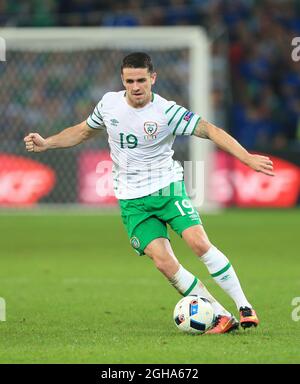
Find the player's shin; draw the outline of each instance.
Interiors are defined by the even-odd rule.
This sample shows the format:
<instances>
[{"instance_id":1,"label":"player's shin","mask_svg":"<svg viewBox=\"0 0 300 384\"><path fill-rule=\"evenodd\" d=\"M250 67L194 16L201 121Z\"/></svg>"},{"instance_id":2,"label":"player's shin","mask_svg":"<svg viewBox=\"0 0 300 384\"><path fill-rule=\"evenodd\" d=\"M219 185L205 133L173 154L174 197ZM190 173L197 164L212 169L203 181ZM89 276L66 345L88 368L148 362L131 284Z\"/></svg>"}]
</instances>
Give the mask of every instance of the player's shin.
<instances>
[{"instance_id":1,"label":"player's shin","mask_svg":"<svg viewBox=\"0 0 300 384\"><path fill-rule=\"evenodd\" d=\"M216 315L221 315L232 316L208 291L201 281L196 277L188 271L181 265L180 265L178 270L173 277L169 280L179 293L184 296L191 295L198 295L205 298L211 302L213 308Z\"/></svg>"},{"instance_id":2,"label":"player's shin","mask_svg":"<svg viewBox=\"0 0 300 384\"><path fill-rule=\"evenodd\" d=\"M234 270L226 256L219 250L215 246L211 246L211 247L204 255L200 257L201 261L205 264L209 272L214 279L217 283L234 301L238 309L241 307L247 307L252 308L251 304L248 302L242 289L238 278Z\"/></svg>"}]
</instances>

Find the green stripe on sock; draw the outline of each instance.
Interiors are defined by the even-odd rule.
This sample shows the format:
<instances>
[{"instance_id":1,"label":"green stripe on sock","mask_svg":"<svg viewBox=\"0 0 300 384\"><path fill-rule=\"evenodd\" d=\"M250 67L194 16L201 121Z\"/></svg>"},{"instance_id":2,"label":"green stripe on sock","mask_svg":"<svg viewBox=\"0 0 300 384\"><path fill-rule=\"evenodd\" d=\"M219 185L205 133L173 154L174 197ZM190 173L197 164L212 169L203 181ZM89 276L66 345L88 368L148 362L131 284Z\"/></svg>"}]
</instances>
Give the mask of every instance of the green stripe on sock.
<instances>
[{"instance_id":1,"label":"green stripe on sock","mask_svg":"<svg viewBox=\"0 0 300 384\"><path fill-rule=\"evenodd\" d=\"M197 277L196 276L192 284L189 289L185 292L184 291L183 296L188 296L189 294L193 289L196 285L198 281Z\"/></svg>"},{"instance_id":2,"label":"green stripe on sock","mask_svg":"<svg viewBox=\"0 0 300 384\"><path fill-rule=\"evenodd\" d=\"M222 274L228 270L231 266L231 265L229 262L224 268L219 271L210 275L213 277L216 277Z\"/></svg>"}]
</instances>

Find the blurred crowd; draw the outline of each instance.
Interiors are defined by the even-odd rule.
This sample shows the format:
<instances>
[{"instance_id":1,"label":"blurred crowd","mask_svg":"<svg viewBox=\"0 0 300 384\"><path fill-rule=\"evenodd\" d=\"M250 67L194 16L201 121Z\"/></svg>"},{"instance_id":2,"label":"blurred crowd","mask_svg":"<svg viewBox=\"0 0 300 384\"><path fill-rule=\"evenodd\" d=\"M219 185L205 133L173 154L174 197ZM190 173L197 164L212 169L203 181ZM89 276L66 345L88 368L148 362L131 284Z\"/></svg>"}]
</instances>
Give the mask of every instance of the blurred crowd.
<instances>
[{"instance_id":1,"label":"blurred crowd","mask_svg":"<svg viewBox=\"0 0 300 384\"><path fill-rule=\"evenodd\" d=\"M9 51L7 57L7 65L0 65L0 114L1 118L0 141L0 146L21 143L25 132L37 131L46 136L58 131L67 126L76 124L87 118L101 98L106 92L113 90L118 91L123 89L120 77L120 64L123 57L131 51L116 49L85 48L86 40L80 47L77 41L77 50L68 51L56 49L49 51L31 51L30 46L24 46L24 50ZM167 51L152 50L151 55L155 64L159 68L159 79L154 91L183 105L189 105L189 98L187 80L189 70L188 49L172 49Z\"/></svg>"},{"instance_id":2,"label":"blurred crowd","mask_svg":"<svg viewBox=\"0 0 300 384\"><path fill-rule=\"evenodd\" d=\"M300 61L292 61L292 39L300 34L300 0L158 0L126 0L122 1L112 0L47 0L43 1L33 0L22 1L0 0L0 26L117 26L200 25L205 27L212 41L213 71L223 74L214 76L212 94L214 109L214 122L226 128L244 145L249 149L269 147L276 148L284 148L288 145L299 145L300 135ZM30 99L39 114L43 106L37 107L39 100L39 92L43 94L49 85L43 80ZM81 98L74 108L80 116L89 109ZM181 69L188 70L179 56L175 71L183 81L185 76L179 74ZM174 98L184 104L185 94L180 84ZM96 64L91 63L92 58L87 61L86 70L90 71ZM166 82L170 81L166 72L161 78ZM20 98L25 97L20 89ZM31 57L27 60L39 60ZM58 101L53 97L54 105ZM61 92L58 87L54 92ZM49 65L46 71L51 72ZM70 88L75 86L70 82ZM170 93L174 92L171 86Z\"/></svg>"}]
</instances>

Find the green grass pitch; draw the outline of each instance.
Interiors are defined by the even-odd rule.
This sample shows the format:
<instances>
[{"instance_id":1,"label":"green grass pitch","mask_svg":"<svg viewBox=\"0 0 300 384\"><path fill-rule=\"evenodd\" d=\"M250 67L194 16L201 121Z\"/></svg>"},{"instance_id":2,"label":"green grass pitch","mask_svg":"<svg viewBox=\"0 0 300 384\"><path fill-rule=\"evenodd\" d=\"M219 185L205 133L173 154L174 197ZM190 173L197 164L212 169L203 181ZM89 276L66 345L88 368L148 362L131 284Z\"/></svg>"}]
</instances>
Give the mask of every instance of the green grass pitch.
<instances>
[{"instance_id":1,"label":"green grass pitch","mask_svg":"<svg viewBox=\"0 0 300 384\"><path fill-rule=\"evenodd\" d=\"M273 210L229 210L219 215L201 216L211 241L225 253L235 267L245 292L257 311L261 321L258 329L240 330L234 334L209 336L196 336L180 333L173 323L172 314L174 306L180 297L161 274L154 268L150 259L137 256L130 246L119 215L65 215L61 214L39 215L24 215L2 214L0 218L0 296L6 300L6 322L0 322L0 363L229 363L300 363L300 321L293 321L292 312L297 310L292 304L293 297L300 297L300 261L299 242L300 210L277 211ZM199 276L213 294L230 310L237 314L234 303L221 290L209 276L207 271L178 236L172 233L172 244L178 258L185 267Z\"/></svg>"}]
</instances>

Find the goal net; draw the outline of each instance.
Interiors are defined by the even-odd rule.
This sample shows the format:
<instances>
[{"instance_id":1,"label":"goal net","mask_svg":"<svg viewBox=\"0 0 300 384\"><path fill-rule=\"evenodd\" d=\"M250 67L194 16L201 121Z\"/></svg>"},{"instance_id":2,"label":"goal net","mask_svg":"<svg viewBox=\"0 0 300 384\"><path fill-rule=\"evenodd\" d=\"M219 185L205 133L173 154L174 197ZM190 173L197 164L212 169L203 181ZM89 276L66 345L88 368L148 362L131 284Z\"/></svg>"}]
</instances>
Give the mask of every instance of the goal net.
<instances>
[{"instance_id":1,"label":"goal net","mask_svg":"<svg viewBox=\"0 0 300 384\"><path fill-rule=\"evenodd\" d=\"M6 45L6 61L0 62L0 107L1 111L0 134L0 206L8 205L54 203L114 205L116 200L111 196L103 196L101 188L107 181L101 172L97 172L97 164L102 160L109 161L107 139L103 137L92 140L72 149L51 151L40 154L27 154L24 148L23 137L30 132L37 132L46 137L54 134L66 127L74 125L87 118L104 93L108 91L118 91L123 89L120 78L120 64L124 55L134 51L146 51L151 55L159 78L153 91L198 113L206 119L211 117L210 92L209 43L205 33L200 28L190 27L161 27L147 28L107 28L1 29L0 34ZM211 142L191 137L177 137L174 146L175 153L174 157L184 165L187 188L197 207L204 209L211 205L207 180L209 176L211 163L210 158L213 149Z\"/></svg>"}]
</instances>

